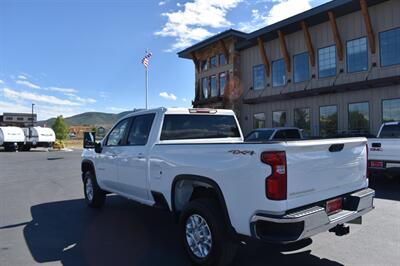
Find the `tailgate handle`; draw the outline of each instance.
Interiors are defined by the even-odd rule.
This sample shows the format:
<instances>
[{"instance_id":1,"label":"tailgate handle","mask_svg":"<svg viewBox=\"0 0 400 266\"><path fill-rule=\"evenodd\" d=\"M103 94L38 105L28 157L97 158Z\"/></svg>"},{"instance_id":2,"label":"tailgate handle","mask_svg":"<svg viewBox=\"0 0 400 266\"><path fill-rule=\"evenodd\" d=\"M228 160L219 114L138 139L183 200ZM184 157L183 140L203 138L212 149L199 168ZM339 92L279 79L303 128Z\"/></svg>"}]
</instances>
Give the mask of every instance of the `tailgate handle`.
<instances>
[{"instance_id":1,"label":"tailgate handle","mask_svg":"<svg viewBox=\"0 0 400 266\"><path fill-rule=\"evenodd\" d=\"M330 152L339 152L343 150L344 146L344 144L334 144L330 146L329 149Z\"/></svg>"},{"instance_id":2,"label":"tailgate handle","mask_svg":"<svg viewBox=\"0 0 400 266\"><path fill-rule=\"evenodd\" d=\"M372 147L376 148L380 148L381 147L381 143L372 143Z\"/></svg>"}]
</instances>

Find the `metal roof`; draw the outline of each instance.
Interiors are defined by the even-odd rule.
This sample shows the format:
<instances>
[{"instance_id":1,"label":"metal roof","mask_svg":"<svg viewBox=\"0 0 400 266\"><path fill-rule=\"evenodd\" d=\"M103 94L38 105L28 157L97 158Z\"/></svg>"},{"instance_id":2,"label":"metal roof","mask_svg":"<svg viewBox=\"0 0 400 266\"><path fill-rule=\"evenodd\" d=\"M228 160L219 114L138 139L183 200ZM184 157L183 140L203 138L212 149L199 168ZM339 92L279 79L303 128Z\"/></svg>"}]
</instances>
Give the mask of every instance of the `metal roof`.
<instances>
[{"instance_id":1,"label":"metal roof","mask_svg":"<svg viewBox=\"0 0 400 266\"><path fill-rule=\"evenodd\" d=\"M216 42L217 41L232 36L244 39L247 37L247 34L243 32L237 30L231 29L229 29L204 40L179 52L178 51L178 56L182 58L192 59L191 54L191 53L209 45Z\"/></svg>"},{"instance_id":2,"label":"metal roof","mask_svg":"<svg viewBox=\"0 0 400 266\"><path fill-rule=\"evenodd\" d=\"M256 44L256 39L261 36L264 41L269 41L278 38L277 30L281 30L285 34L289 34L301 30L301 26L300 22L305 21L308 26L314 26L325 22L329 20L328 11L332 11L337 18L360 10L360 4L358 0L333 0L304 12L286 19L270 25L250 33L245 41L237 43L236 49L241 50L247 48ZM366 0L369 7L389 0Z\"/></svg>"},{"instance_id":3,"label":"metal roof","mask_svg":"<svg viewBox=\"0 0 400 266\"><path fill-rule=\"evenodd\" d=\"M269 41L277 38L277 30L281 30L285 34L289 34L301 30L300 22L305 21L308 26L314 26L325 22L329 20L327 13L328 11L332 11L336 17L340 17L356 11L360 10L360 4L358 0L334 0L321 5L299 14L247 34L233 29L228 30L213 36L190 47L178 53L178 57L191 59L190 53L205 47L221 39L231 36L235 36L241 39L236 45L236 49L240 50L248 48L256 44L256 39L261 36L264 41ZM389 0L366 0L369 7Z\"/></svg>"}]
</instances>

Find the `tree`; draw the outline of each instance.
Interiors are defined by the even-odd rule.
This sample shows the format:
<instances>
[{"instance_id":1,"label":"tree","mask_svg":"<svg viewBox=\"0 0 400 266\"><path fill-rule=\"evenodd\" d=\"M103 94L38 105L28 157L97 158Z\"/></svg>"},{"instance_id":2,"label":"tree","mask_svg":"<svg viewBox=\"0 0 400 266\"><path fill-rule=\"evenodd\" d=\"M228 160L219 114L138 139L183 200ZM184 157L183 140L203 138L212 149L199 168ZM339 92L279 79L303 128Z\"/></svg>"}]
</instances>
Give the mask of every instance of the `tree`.
<instances>
[{"instance_id":1,"label":"tree","mask_svg":"<svg viewBox=\"0 0 400 266\"><path fill-rule=\"evenodd\" d=\"M56 135L56 139L61 140L63 140L67 138L69 129L68 128L68 127L64 120L63 116L58 116L55 121L52 127Z\"/></svg>"}]
</instances>

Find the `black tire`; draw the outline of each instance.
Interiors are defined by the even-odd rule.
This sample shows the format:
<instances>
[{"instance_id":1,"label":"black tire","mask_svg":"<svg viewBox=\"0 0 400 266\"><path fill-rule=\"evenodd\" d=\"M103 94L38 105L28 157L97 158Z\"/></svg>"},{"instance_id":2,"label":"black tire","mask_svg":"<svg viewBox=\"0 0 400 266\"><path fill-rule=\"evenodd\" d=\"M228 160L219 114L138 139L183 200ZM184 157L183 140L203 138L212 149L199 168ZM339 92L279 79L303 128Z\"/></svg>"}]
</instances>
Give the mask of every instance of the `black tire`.
<instances>
[{"instance_id":1,"label":"black tire","mask_svg":"<svg viewBox=\"0 0 400 266\"><path fill-rule=\"evenodd\" d=\"M98 186L97 181L94 175L91 171L88 171L84 173L83 184L84 182L84 193L86 202L89 207L94 208L100 208L104 205L106 197L106 192L104 191ZM88 191L87 186L88 186L91 185L92 189L92 195L88 195Z\"/></svg>"},{"instance_id":2,"label":"black tire","mask_svg":"<svg viewBox=\"0 0 400 266\"><path fill-rule=\"evenodd\" d=\"M195 265L208 266L214 265L221 266L229 265L233 260L237 252L238 244L229 237L226 223L223 216L217 201L213 199L197 199L188 203L180 215L179 224L180 237L184 247L185 251L189 258ZM211 232L212 244L208 255L202 258L196 255L195 254L190 247L186 235L186 226L188 219L193 215L199 215L205 220Z\"/></svg>"}]
</instances>

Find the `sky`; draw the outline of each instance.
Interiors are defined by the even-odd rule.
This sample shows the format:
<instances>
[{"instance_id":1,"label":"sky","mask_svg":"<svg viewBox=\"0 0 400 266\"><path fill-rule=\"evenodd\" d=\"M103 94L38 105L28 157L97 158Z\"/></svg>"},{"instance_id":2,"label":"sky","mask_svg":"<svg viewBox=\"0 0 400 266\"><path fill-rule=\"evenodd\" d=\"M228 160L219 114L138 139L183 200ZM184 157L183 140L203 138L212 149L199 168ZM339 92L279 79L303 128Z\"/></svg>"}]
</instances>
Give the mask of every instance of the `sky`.
<instances>
[{"instance_id":1,"label":"sky","mask_svg":"<svg viewBox=\"0 0 400 266\"><path fill-rule=\"evenodd\" d=\"M149 108L158 107L190 107L194 94L194 66L191 60L178 58L177 52L197 42L230 28L250 32L327 2L330 0L193 0L187 1L163 0L0 0L0 114L4 112L30 112L32 102L40 120L61 115L65 117L88 111L115 113L145 107L145 70L141 62L147 48L152 52L149 65Z\"/></svg>"}]
</instances>

